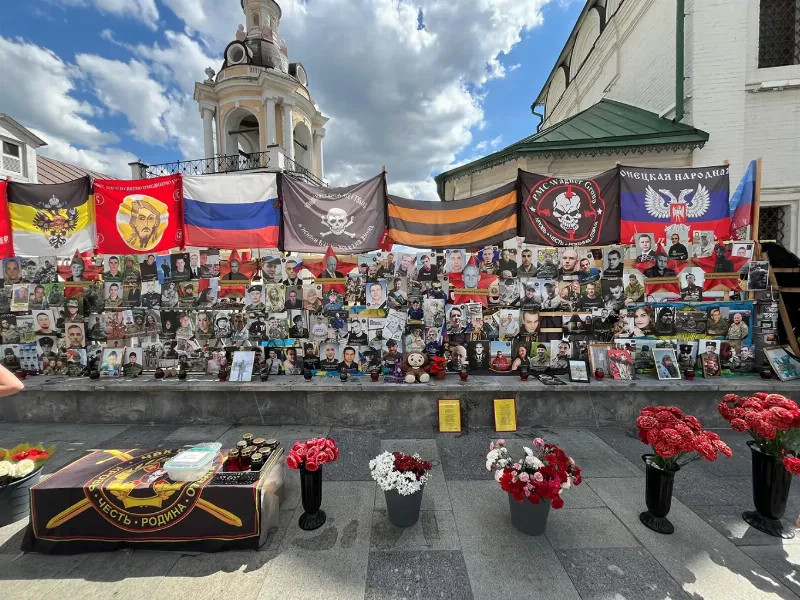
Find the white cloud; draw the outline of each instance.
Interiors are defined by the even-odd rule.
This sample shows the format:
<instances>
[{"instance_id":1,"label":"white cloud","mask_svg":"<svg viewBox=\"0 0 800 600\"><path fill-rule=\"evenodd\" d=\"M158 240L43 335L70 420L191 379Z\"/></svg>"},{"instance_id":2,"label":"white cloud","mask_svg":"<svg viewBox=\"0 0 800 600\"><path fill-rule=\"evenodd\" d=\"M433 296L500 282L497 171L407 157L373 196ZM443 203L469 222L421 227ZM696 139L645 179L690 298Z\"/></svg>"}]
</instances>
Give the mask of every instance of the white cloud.
<instances>
[{"instance_id":1,"label":"white cloud","mask_svg":"<svg viewBox=\"0 0 800 600\"><path fill-rule=\"evenodd\" d=\"M127 164L137 160L136 156L128 152L114 148L105 148L99 151L86 149L79 149L65 140L35 129L30 129L37 135L47 140L48 145L39 149L40 154L65 162L83 167L96 172L125 179L130 178L130 168Z\"/></svg>"},{"instance_id":2,"label":"white cloud","mask_svg":"<svg viewBox=\"0 0 800 600\"><path fill-rule=\"evenodd\" d=\"M454 163L457 154L472 143L472 129L483 128L482 85L492 78L506 75L500 59L520 40L520 33L542 23L541 8L548 0L398 0L313 0L283 0L280 36L288 41L290 61L302 61L310 76L309 90L323 113L331 118L325 142L326 179L334 183L349 183L375 175L385 163L397 194L435 198L435 185L430 177ZM233 40L237 25L245 20L238 2L211 0L162 0L212 52L221 52L227 43ZM417 29L420 10L424 17L425 29ZM202 69L198 66L193 78L202 80Z\"/></svg>"},{"instance_id":3,"label":"white cloud","mask_svg":"<svg viewBox=\"0 0 800 600\"><path fill-rule=\"evenodd\" d=\"M154 31L158 29L159 12L156 4L156 0L50 0L67 7L73 7L94 5L101 13L133 18L140 21Z\"/></svg>"},{"instance_id":4,"label":"white cloud","mask_svg":"<svg viewBox=\"0 0 800 600\"><path fill-rule=\"evenodd\" d=\"M166 143L168 136L162 117L170 108L170 103L163 86L152 78L146 65L135 60L124 63L120 61L106 59L95 55L78 54L76 60L80 70L91 78L96 96L110 111L123 114L133 126L130 134L146 143L157 144Z\"/></svg>"},{"instance_id":5,"label":"white cloud","mask_svg":"<svg viewBox=\"0 0 800 600\"><path fill-rule=\"evenodd\" d=\"M502 143L502 139L503 141L502 135L498 136L490 141L489 146L493 149L497 149Z\"/></svg>"},{"instance_id":6,"label":"white cloud","mask_svg":"<svg viewBox=\"0 0 800 600\"><path fill-rule=\"evenodd\" d=\"M98 107L74 97L81 75L76 67L63 61L54 52L19 39L12 40L0 37L0 64L3 65L0 89L0 108L24 125L38 128L46 134L45 141L52 135L71 140L79 140L83 144L90 147L116 142L118 138L110 132L103 132L87 120L101 111Z\"/></svg>"},{"instance_id":7,"label":"white cloud","mask_svg":"<svg viewBox=\"0 0 800 600\"><path fill-rule=\"evenodd\" d=\"M514 71L521 67L522 65L521 66L520 62L509 67L508 70L509 73Z\"/></svg>"}]
</instances>

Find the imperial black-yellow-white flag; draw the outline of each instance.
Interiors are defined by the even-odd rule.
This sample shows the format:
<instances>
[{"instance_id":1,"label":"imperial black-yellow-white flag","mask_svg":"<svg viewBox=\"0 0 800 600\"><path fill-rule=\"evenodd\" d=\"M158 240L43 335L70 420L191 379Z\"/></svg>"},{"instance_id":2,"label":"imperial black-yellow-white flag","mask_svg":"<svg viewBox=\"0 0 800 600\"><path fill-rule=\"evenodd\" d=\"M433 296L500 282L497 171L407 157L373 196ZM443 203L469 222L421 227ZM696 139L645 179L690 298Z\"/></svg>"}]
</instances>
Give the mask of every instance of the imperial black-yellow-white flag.
<instances>
[{"instance_id":1,"label":"imperial black-yellow-white flag","mask_svg":"<svg viewBox=\"0 0 800 600\"><path fill-rule=\"evenodd\" d=\"M13 234L14 253L18 256L38 256L69 255L94 249L96 244L96 237L93 204L90 200L91 183L89 176L66 183L42 185L11 182L7 188L7 198Z\"/></svg>"}]
</instances>

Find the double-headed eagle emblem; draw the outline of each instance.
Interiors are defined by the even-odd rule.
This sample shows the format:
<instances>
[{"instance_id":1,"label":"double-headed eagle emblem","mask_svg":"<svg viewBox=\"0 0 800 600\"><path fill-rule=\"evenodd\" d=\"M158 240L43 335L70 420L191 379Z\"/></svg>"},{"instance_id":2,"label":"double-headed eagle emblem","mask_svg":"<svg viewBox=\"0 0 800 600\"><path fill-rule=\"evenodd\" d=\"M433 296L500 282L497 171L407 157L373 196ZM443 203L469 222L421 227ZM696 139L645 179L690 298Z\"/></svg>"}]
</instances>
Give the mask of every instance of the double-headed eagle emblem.
<instances>
[{"instance_id":1,"label":"double-headed eagle emblem","mask_svg":"<svg viewBox=\"0 0 800 600\"><path fill-rule=\"evenodd\" d=\"M64 204L57 197L53 196L44 207L36 212L33 219L33 225L47 236L48 243L55 249L60 248L66 244L69 238L75 231L77 227L79 218L77 209L73 208L63 209Z\"/></svg>"},{"instance_id":2,"label":"double-headed eagle emblem","mask_svg":"<svg viewBox=\"0 0 800 600\"><path fill-rule=\"evenodd\" d=\"M670 190L664 189L656 190L648 185L645 191L645 208L650 215L658 219L669 219L675 223L681 223L689 219L696 219L701 217L707 212L711 202L710 192L701 183L696 190L690 189L681 190L677 198ZM688 196L693 193L692 198L688 200Z\"/></svg>"}]
</instances>

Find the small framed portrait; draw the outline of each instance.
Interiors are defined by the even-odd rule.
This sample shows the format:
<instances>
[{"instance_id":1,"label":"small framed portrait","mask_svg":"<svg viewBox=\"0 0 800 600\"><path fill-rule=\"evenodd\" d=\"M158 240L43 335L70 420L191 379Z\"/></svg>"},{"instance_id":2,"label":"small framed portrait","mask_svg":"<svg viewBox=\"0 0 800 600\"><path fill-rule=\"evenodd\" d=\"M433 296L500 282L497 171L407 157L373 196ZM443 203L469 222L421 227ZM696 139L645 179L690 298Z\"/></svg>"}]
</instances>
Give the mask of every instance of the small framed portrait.
<instances>
[{"instance_id":1,"label":"small framed portrait","mask_svg":"<svg viewBox=\"0 0 800 600\"><path fill-rule=\"evenodd\" d=\"M627 348L613 347L608 350L608 356L611 368L612 377L616 380L633 380L635 375L634 362L631 353Z\"/></svg>"},{"instance_id":2,"label":"small framed portrait","mask_svg":"<svg viewBox=\"0 0 800 600\"><path fill-rule=\"evenodd\" d=\"M252 284L247 287L247 293L245 297L245 308L247 311L260 312L265 312L264 295L264 290L263 285L259 283L260 284ZM283 308L281 305L278 310Z\"/></svg>"},{"instance_id":3,"label":"small framed portrait","mask_svg":"<svg viewBox=\"0 0 800 600\"><path fill-rule=\"evenodd\" d=\"M516 247L508 247L504 244L503 248L499 250L500 257L498 263L498 274L501 279L515 278L518 274L518 265L517 258L518 252Z\"/></svg>"},{"instance_id":4,"label":"small framed portrait","mask_svg":"<svg viewBox=\"0 0 800 600\"><path fill-rule=\"evenodd\" d=\"M652 349L654 362L656 366L656 372L659 380L681 380L681 375L679 365L674 349L670 348Z\"/></svg>"},{"instance_id":5,"label":"small framed portrait","mask_svg":"<svg viewBox=\"0 0 800 600\"><path fill-rule=\"evenodd\" d=\"M379 309L386 309L386 281L383 280L370 283L367 286L367 292L366 297L368 309L378 310Z\"/></svg>"},{"instance_id":6,"label":"small framed portrait","mask_svg":"<svg viewBox=\"0 0 800 600\"><path fill-rule=\"evenodd\" d=\"M754 242L738 242L731 245L731 255L738 258L745 258L752 259L754 250Z\"/></svg>"},{"instance_id":7,"label":"small framed portrait","mask_svg":"<svg viewBox=\"0 0 800 600\"><path fill-rule=\"evenodd\" d=\"M474 371L481 370L488 370L489 367L491 347L489 341L474 341L467 344L468 358L470 369Z\"/></svg>"},{"instance_id":8,"label":"small framed portrait","mask_svg":"<svg viewBox=\"0 0 800 600\"><path fill-rule=\"evenodd\" d=\"M21 262L22 259L16 258L2 258L3 279L6 286L23 283L24 277Z\"/></svg>"},{"instance_id":9,"label":"small framed portrait","mask_svg":"<svg viewBox=\"0 0 800 600\"><path fill-rule=\"evenodd\" d=\"M32 283L53 284L58 282L57 262L57 257L51 256L45 256L36 258L36 268L32 278L30 278L30 266L27 267L27 275L30 282Z\"/></svg>"},{"instance_id":10,"label":"small framed portrait","mask_svg":"<svg viewBox=\"0 0 800 600\"><path fill-rule=\"evenodd\" d=\"M691 368L693 369L696 363L697 351L698 346L696 341L680 341L678 344L678 365L681 370L685 370Z\"/></svg>"},{"instance_id":11,"label":"small framed portrait","mask_svg":"<svg viewBox=\"0 0 800 600\"><path fill-rule=\"evenodd\" d=\"M671 306L658 306L655 310L655 315L656 323L655 325L656 335L661 336L670 336L675 335L675 308Z\"/></svg>"},{"instance_id":12,"label":"small framed portrait","mask_svg":"<svg viewBox=\"0 0 800 600\"><path fill-rule=\"evenodd\" d=\"M539 312L533 311L522 311L522 326L520 330L520 335L536 337L539 334L541 325L541 318Z\"/></svg>"},{"instance_id":13,"label":"small framed portrait","mask_svg":"<svg viewBox=\"0 0 800 600\"><path fill-rule=\"evenodd\" d=\"M728 317L729 323L728 331L726 337L730 340L743 340L749 337L750 333L749 323L750 325L751 311L749 310L737 309L730 309Z\"/></svg>"},{"instance_id":14,"label":"small framed portrait","mask_svg":"<svg viewBox=\"0 0 800 600\"><path fill-rule=\"evenodd\" d=\"M571 343L567 340L562 339L560 340L557 339L550 342L551 346L550 353L551 359L550 368L562 373L567 373L569 366L569 361L572 357L573 348Z\"/></svg>"},{"instance_id":15,"label":"small framed portrait","mask_svg":"<svg viewBox=\"0 0 800 600\"><path fill-rule=\"evenodd\" d=\"M748 291L763 291L768 289L769 285L769 272L770 266L768 261L751 261L747 281L747 287Z\"/></svg>"},{"instance_id":16,"label":"small framed portrait","mask_svg":"<svg viewBox=\"0 0 800 600\"><path fill-rule=\"evenodd\" d=\"M646 337L652 337L655 333L655 326L652 308L647 306L640 306L632 311L632 315L629 319L633 334L631 336L637 338Z\"/></svg>"},{"instance_id":17,"label":"small framed portrait","mask_svg":"<svg viewBox=\"0 0 800 600\"><path fill-rule=\"evenodd\" d=\"M140 279L144 282L146 281L159 280L159 269L156 254L150 253L152 254L142 255L138 256L139 262Z\"/></svg>"},{"instance_id":18,"label":"small framed portrait","mask_svg":"<svg viewBox=\"0 0 800 600\"><path fill-rule=\"evenodd\" d=\"M210 309L215 307L218 301L219 281L216 279L202 279L197 282L198 284L199 293L197 301L197 308Z\"/></svg>"},{"instance_id":19,"label":"small framed portrait","mask_svg":"<svg viewBox=\"0 0 800 600\"><path fill-rule=\"evenodd\" d=\"M654 242L653 235L649 233L636 234L635 240L635 244L629 248L629 257L635 264L646 264L654 262L655 258L656 247Z\"/></svg>"},{"instance_id":20,"label":"small framed portrait","mask_svg":"<svg viewBox=\"0 0 800 600\"><path fill-rule=\"evenodd\" d=\"M559 250L555 248L536 247L536 255L537 265L536 276L541 279L557 279L559 276Z\"/></svg>"},{"instance_id":21,"label":"small framed portrait","mask_svg":"<svg viewBox=\"0 0 800 600\"><path fill-rule=\"evenodd\" d=\"M172 263L170 255L157 255L156 260L157 274L158 280L162 285L172 281Z\"/></svg>"},{"instance_id":22,"label":"small framed portrait","mask_svg":"<svg viewBox=\"0 0 800 600\"><path fill-rule=\"evenodd\" d=\"M619 311L625 308L625 296L623 279L602 279L602 288L603 308L613 311Z\"/></svg>"},{"instance_id":23,"label":"small framed portrait","mask_svg":"<svg viewBox=\"0 0 800 600\"><path fill-rule=\"evenodd\" d=\"M603 372L605 376L611 377L612 375L611 367L608 355L608 351L613 346L609 343L591 343L588 348L589 360L591 372L594 373L599 369Z\"/></svg>"},{"instance_id":24,"label":"small framed portrait","mask_svg":"<svg viewBox=\"0 0 800 600\"><path fill-rule=\"evenodd\" d=\"M348 325L347 342L349 345L360 346L367 346L369 342L368 327L368 320L363 318L359 318L350 318Z\"/></svg>"},{"instance_id":25,"label":"small framed portrait","mask_svg":"<svg viewBox=\"0 0 800 600\"><path fill-rule=\"evenodd\" d=\"M283 282L285 278L283 270L283 262L280 256L266 256L261 258L261 266L262 282L265 284L279 284Z\"/></svg>"},{"instance_id":26,"label":"small framed portrait","mask_svg":"<svg viewBox=\"0 0 800 600\"><path fill-rule=\"evenodd\" d=\"M53 312L54 311L47 309L49 310L40 310L32 311L32 315L34 323L35 331L36 335L51 335L56 336L59 332Z\"/></svg>"},{"instance_id":27,"label":"small framed portrait","mask_svg":"<svg viewBox=\"0 0 800 600\"><path fill-rule=\"evenodd\" d=\"M582 360L569 360L569 374L570 382L574 382L589 383L589 369L586 361Z\"/></svg>"},{"instance_id":28,"label":"small framed portrait","mask_svg":"<svg viewBox=\"0 0 800 600\"><path fill-rule=\"evenodd\" d=\"M629 270L625 270L623 276L625 305L640 303L645 301L646 289L644 283L644 274L638 270L633 269Z\"/></svg>"},{"instance_id":29,"label":"small framed portrait","mask_svg":"<svg viewBox=\"0 0 800 600\"><path fill-rule=\"evenodd\" d=\"M191 280L189 281L185 281L178 283L179 303L179 308L196 308L198 303L198 294L199 280Z\"/></svg>"},{"instance_id":30,"label":"small framed portrait","mask_svg":"<svg viewBox=\"0 0 800 600\"><path fill-rule=\"evenodd\" d=\"M11 289L12 290L10 307L12 312L26 312L29 308L29 299L30 295L29 284L14 284Z\"/></svg>"},{"instance_id":31,"label":"small framed portrait","mask_svg":"<svg viewBox=\"0 0 800 600\"><path fill-rule=\"evenodd\" d=\"M409 252L398 252L395 257L394 272L395 277L403 277L412 280L416 280L417 274L416 262L417 258L416 254Z\"/></svg>"},{"instance_id":32,"label":"small framed portrait","mask_svg":"<svg viewBox=\"0 0 800 600\"><path fill-rule=\"evenodd\" d=\"M38 283L31 283L29 286L29 297L28 310L49 309L50 305L47 295L45 285Z\"/></svg>"},{"instance_id":33,"label":"small framed portrait","mask_svg":"<svg viewBox=\"0 0 800 600\"><path fill-rule=\"evenodd\" d=\"M481 248L477 255L478 268L481 273L485 273L493 275L499 274L499 254L497 246L487 246L482 248Z\"/></svg>"},{"instance_id":34,"label":"small framed portrait","mask_svg":"<svg viewBox=\"0 0 800 600\"><path fill-rule=\"evenodd\" d=\"M160 307L163 309L169 310L177 308L179 304L180 296L178 284L173 282L162 284L161 289ZM112 283L107 285L113 285Z\"/></svg>"},{"instance_id":35,"label":"small framed portrait","mask_svg":"<svg viewBox=\"0 0 800 600\"><path fill-rule=\"evenodd\" d=\"M698 359L701 363L704 377L708 378L721 376L721 360L720 356L721 342L713 340L698 340Z\"/></svg>"},{"instance_id":36,"label":"small framed portrait","mask_svg":"<svg viewBox=\"0 0 800 600\"><path fill-rule=\"evenodd\" d=\"M424 322L427 327L434 327L441 328L444 323L445 317L445 300L442 300L430 298L425 298L423 302Z\"/></svg>"},{"instance_id":37,"label":"small framed portrait","mask_svg":"<svg viewBox=\"0 0 800 600\"><path fill-rule=\"evenodd\" d=\"M162 287L156 278L141 282L141 303L143 307L151 309L156 309L160 308L161 304Z\"/></svg>"},{"instance_id":38,"label":"small framed portrait","mask_svg":"<svg viewBox=\"0 0 800 600\"><path fill-rule=\"evenodd\" d=\"M106 282L104 285L104 296L106 308L117 308L121 307L125 304L124 297L123 284L116 282Z\"/></svg>"},{"instance_id":39,"label":"small framed portrait","mask_svg":"<svg viewBox=\"0 0 800 600\"><path fill-rule=\"evenodd\" d=\"M189 266L190 262L190 258L189 253L179 253L170 255L171 279L172 281L177 282L187 281L192 278Z\"/></svg>"},{"instance_id":40,"label":"small framed portrait","mask_svg":"<svg viewBox=\"0 0 800 600\"><path fill-rule=\"evenodd\" d=\"M221 339L226 339L230 337L231 333L231 325L230 320L232 315L232 311L220 310L214 311L214 337Z\"/></svg>"},{"instance_id":41,"label":"small framed portrait","mask_svg":"<svg viewBox=\"0 0 800 600\"><path fill-rule=\"evenodd\" d=\"M538 249L536 246L528 244L523 244L517 255L518 256L517 275L519 277L536 277L538 268Z\"/></svg>"},{"instance_id":42,"label":"small framed portrait","mask_svg":"<svg viewBox=\"0 0 800 600\"><path fill-rule=\"evenodd\" d=\"M446 261L445 272L449 274L457 273L461 273L468 262L469 256L465 249L449 249L445 251Z\"/></svg>"},{"instance_id":43,"label":"small framed portrait","mask_svg":"<svg viewBox=\"0 0 800 600\"><path fill-rule=\"evenodd\" d=\"M502 372L507 372L511 370L512 342L510 341L491 341L490 346L491 358L489 362L489 367L491 371Z\"/></svg>"},{"instance_id":44,"label":"small framed portrait","mask_svg":"<svg viewBox=\"0 0 800 600\"><path fill-rule=\"evenodd\" d=\"M322 291L322 284L307 284L303 286L303 307L304 309L314 313L321 313L323 308Z\"/></svg>"},{"instance_id":45,"label":"small framed portrait","mask_svg":"<svg viewBox=\"0 0 800 600\"><path fill-rule=\"evenodd\" d=\"M692 241L692 258L703 258L712 256L714 254L715 242L715 236L713 231L694 231Z\"/></svg>"},{"instance_id":46,"label":"small framed portrait","mask_svg":"<svg viewBox=\"0 0 800 600\"><path fill-rule=\"evenodd\" d=\"M230 372L230 381L241 382L251 382L255 357L255 352L251 351L235 351L233 355Z\"/></svg>"},{"instance_id":47,"label":"small framed portrait","mask_svg":"<svg viewBox=\"0 0 800 600\"><path fill-rule=\"evenodd\" d=\"M256 272L256 265L254 261L246 261L241 258L238 252L234 251L227 260L220 260L220 280L226 282L230 281L235 282L248 282Z\"/></svg>"},{"instance_id":48,"label":"small framed portrait","mask_svg":"<svg viewBox=\"0 0 800 600\"><path fill-rule=\"evenodd\" d=\"M408 305L408 297L409 281L407 276L396 275L389 278L387 282L387 308L396 310L405 309Z\"/></svg>"},{"instance_id":49,"label":"small framed portrait","mask_svg":"<svg viewBox=\"0 0 800 600\"><path fill-rule=\"evenodd\" d=\"M512 346L512 358L511 371L516 371L521 367L525 367L530 368L531 346L532 343L528 337L521 337L513 341Z\"/></svg>"},{"instance_id":50,"label":"small framed portrait","mask_svg":"<svg viewBox=\"0 0 800 600\"><path fill-rule=\"evenodd\" d=\"M194 325L192 315L188 312L180 312L178 318L178 328L176 332L176 339L191 339L194 335Z\"/></svg>"},{"instance_id":51,"label":"small framed portrait","mask_svg":"<svg viewBox=\"0 0 800 600\"><path fill-rule=\"evenodd\" d=\"M607 248L603 255L603 266L602 277L608 279L618 279L622 277L624 269L624 248L620 246Z\"/></svg>"},{"instance_id":52,"label":"small framed portrait","mask_svg":"<svg viewBox=\"0 0 800 600\"><path fill-rule=\"evenodd\" d=\"M437 280L440 274L440 269L437 260L436 252L431 252L429 253L418 253L416 259L416 280L422 282L431 282Z\"/></svg>"},{"instance_id":53,"label":"small framed portrait","mask_svg":"<svg viewBox=\"0 0 800 600\"><path fill-rule=\"evenodd\" d=\"M121 375L124 352L124 348L105 348L102 353L99 371L101 379L114 378L119 378Z\"/></svg>"},{"instance_id":54,"label":"small framed portrait","mask_svg":"<svg viewBox=\"0 0 800 600\"><path fill-rule=\"evenodd\" d=\"M338 371L341 358L340 345L334 342L328 342L320 345L320 368L325 371Z\"/></svg>"},{"instance_id":55,"label":"small framed portrait","mask_svg":"<svg viewBox=\"0 0 800 600\"><path fill-rule=\"evenodd\" d=\"M568 280L577 279L579 270L579 257L578 250L573 247L564 247L559 250L559 269L558 274L561 279Z\"/></svg>"},{"instance_id":56,"label":"small framed portrait","mask_svg":"<svg viewBox=\"0 0 800 600\"><path fill-rule=\"evenodd\" d=\"M707 332L709 336L725 338L728 336L728 332L730 325L730 318L729 320L730 310L728 306L715 306L708 309Z\"/></svg>"},{"instance_id":57,"label":"small framed portrait","mask_svg":"<svg viewBox=\"0 0 800 600\"><path fill-rule=\"evenodd\" d=\"M683 270L680 274L680 282L681 300L688 302L701 302L703 299L703 286L705 278L705 273L701 268L695 267L691 267Z\"/></svg>"},{"instance_id":58,"label":"small framed portrait","mask_svg":"<svg viewBox=\"0 0 800 600\"><path fill-rule=\"evenodd\" d=\"M683 232L673 231L668 235L667 252L669 260L684 261L688 260L689 256L688 246L689 242L688 237Z\"/></svg>"},{"instance_id":59,"label":"small framed portrait","mask_svg":"<svg viewBox=\"0 0 800 600\"><path fill-rule=\"evenodd\" d=\"M366 304L366 276L354 271L348 275L345 293L345 301L348 306L361 306Z\"/></svg>"},{"instance_id":60,"label":"small framed portrait","mask_svg":"<svg viewBox=\"0 0 800 600\"><path fill-rule=\"evenodd\" d=\"M205 279L218 277L220 273L220 253L218 249L201 249L199 252L199 257L200 265L199 269L200 273L200 277Z\"/></svg>"},{"instance_id":61,"label":"small framed portrait","mask_svg":"<svg viewBox=\"0 0 800 600\"><path fill-rule=\"evenodd\" d=\"M764 349L765 356L781 381L788 381L800 378L800 362L788 353L786 346L777 346L775 347L768 347Z\"/></svg>"},{"instance_id":62,"label":"small framed portrait","mask_svg":"<svg viewBox=\"0 0 800 600\"><path fill-rule=\"evenodd\" d=\"M197 311L195 319L195 336L198 341L206 341L215 337L213 322L213 314L209 311Z\"/></svg>"},{"instance_id":63,"label":"small framed portrait","mask_svg":"<svg viewBox=\"0 0 800 600\"><path fill-rule=\"evenodd\" d=\"M289 286L284 288L285 299L284 310L299 310L303 309L303 286Z\"/></svg>"},{"instance_id":64,"label":"small framed portrait","mask_svg":"<svg viewBox=\"0 0 800 600\"><path fill-rule=\"evenodd\" d=\"M579 260L578 279L583 284L590 282L595 282L599 280L602 274L601 270L596 267L597 261L594 256L595 252L599 253L602 261L602 250L600 249L593 251L582 249L579 253Z\"/></svg>"},{"instance_id":65,"label":"small framed portrait","mask_svg":"<svg viewBox=\"0 0 800 600\"><path fill-rule=\"evenodd\" d=\"M123 282L123 275L121 259L119 255L105 255L102 257L104 266L103 279L106 282Z\"/></svg>"}]
</instances>

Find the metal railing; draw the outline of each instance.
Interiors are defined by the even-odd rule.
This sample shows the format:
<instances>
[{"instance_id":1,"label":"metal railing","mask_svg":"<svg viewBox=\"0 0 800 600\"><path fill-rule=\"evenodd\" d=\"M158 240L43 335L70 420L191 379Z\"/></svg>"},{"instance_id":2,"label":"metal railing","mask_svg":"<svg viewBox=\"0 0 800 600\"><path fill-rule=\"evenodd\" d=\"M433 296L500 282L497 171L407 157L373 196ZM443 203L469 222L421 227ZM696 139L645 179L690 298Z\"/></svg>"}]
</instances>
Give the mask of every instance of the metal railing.
<instances>
[{"instance_id":1,"label":"metal railing","mask_svg":"<svg viewBox=\"0 0 800 600\"><path fill-rule=\"evenodd\" d=\"M171 162L155 165L140 165L140 179L173 175L179 173L186 176L222 173L242 172L270 168L269 152L221 156L210 158ZM310 171L284 155L284 173L309 184L328 188L328 184L317 177Z\"/></svg>"}]
</instances>

